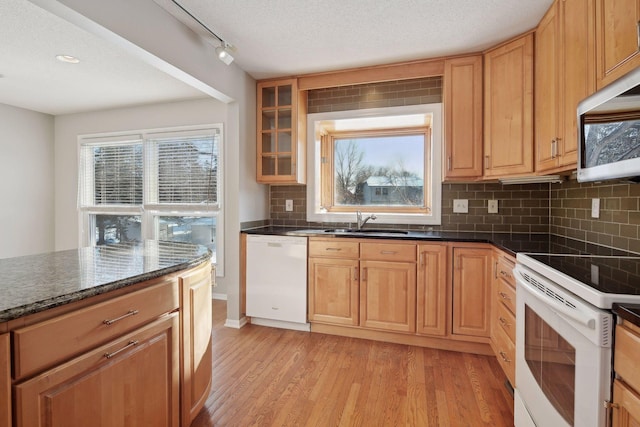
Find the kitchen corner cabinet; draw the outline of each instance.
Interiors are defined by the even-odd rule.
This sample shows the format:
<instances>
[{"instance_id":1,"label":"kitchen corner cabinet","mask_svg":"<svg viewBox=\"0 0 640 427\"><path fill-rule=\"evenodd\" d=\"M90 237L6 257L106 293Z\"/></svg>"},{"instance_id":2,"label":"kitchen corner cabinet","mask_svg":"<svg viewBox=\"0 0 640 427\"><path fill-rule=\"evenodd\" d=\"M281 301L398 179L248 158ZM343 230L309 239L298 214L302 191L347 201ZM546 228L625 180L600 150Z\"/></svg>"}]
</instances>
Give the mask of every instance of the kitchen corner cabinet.
<instances>
[{"instance_id":1,"label":"kitchen corner cabinet","mask_svg":"<svg viewBox=\"0 0 640 427\"><path fill-rule=\"evenodd\" d=\"M483 101L483 62L481 54L444 60L444 136L443 177L445 181L477 179L482 177L482 161L483 141L482 137L483 123L482 105Z\"/></svg>"},{"instance_id":2,"label":"kitchen corner cabinet","mask_svg":"<svg viewBox=\"0 0 640 427\"><path fill-rule=\"evenodd\" d=\"M640 22L640 0L596 0L596 17L595 22L597 82L598 90L630 71L640 66L639 26Z\"/></svg>"},{"instance_id":3,"label":"kitchen corner cabinet","mask_svg":"<svg viewBox=\"0 0 640 427\"><path fill-rule=\"evenodd\" d=\"M452 334L457 335L486 338L490 338L491 310L490 291L491 279L492 250L484 247L457 247L453 246L453 281L452 285L453 301L453 315Z\"/></svg>"},{"instance_id":4,"label":"kitchen corner cabinet","mask_svg":"<svg viewBox=\"0 0 640 427\"><path fill-rule=\"evenodd\" d=\"M536 172L559 172L576 168L578 143L576 110L579 102L595 91L595 71L594 60L595 54L593 24L595 11L594 0L556 0L539 23L535 33L535 78Z\"/></svg>"},{"instance_id":5,"label":"kitchen corner cabinet","mask_svg":"<svg viewBox=\"0 0 640 427\"><path fill-rule=\"evenodd\" d=\"M181 384L182 396L182 426L189 426L195 417L204 405L212 386L212 296L211 281L214 274L210 264L208 263L179 276L181 303L182 362Z\"/></svg>"},{"instance_id":6,"label":"kitchen corner cabinet","mask_svg":"<svg viewBox=\"0 0 640 427\"><path fill-rule=\"evenodd\" d=\"M257 182L271 184L304 184L306 180L306 112L307 108L306 97L306 91L298 91L296 78L271 81L265 81L257 83Z\"/></svg>"},{"instance_id":7,"label":"kitchen corner cabinet","mask_svg":"<svg viewBox=\"0 0 640 427\"><path fill-rule=\"evenodd\" d=\"M309 321L341 325L350 325L354 326L359 324L359 242L352 240L328 239L313 239L309 240L308 281L308 313Z\"/></svg>"},{"instance_id":8,"label":"kitchen corner cabinet","mask_svg":"<svg viewBox=\"0 0 640 427\"><path fill-rule=\"evenodd\" d=\"M637 368L637 356L640 352L640 328L624 320L622 324L616 325L614 356L614 370L616 374L613 387L612 419L614 427L630 427L640 425L640 372Z\"/></svg>"},{"instance_id":9,"label":"kitchen corner cabinet","mask_svg":"<svg viewBox=\"0 0 640 427\"><path fill-rule=\"evenodd\" d=\"M528 33L484 53L484 178L493 178L532 173L534 168L533 159L533 52L533 33Z\"/></svg>"},{"instance_id":10,"label":"kitchen corner cabinet","mask_svg":"<svg viewBox=\"0 0 640 427\"><path fill-rule=\"evenodd\" d=\"M447 254L447 248L445 244L418 244L417 303L417 333L425 335L447 336L448 305Z\"/></svg>"},{"instance_id":11,"label":"kitchen corner cabinet","mask_svg":"<svg viewBox=\"0 0 640 427\"><path fill-rule=\"evenodd\" d=\"M3 334L0 334L0 427L12 427L11 399L11 370L10 347L10 336L7 332Z\"/></svg>"}]
</instances>

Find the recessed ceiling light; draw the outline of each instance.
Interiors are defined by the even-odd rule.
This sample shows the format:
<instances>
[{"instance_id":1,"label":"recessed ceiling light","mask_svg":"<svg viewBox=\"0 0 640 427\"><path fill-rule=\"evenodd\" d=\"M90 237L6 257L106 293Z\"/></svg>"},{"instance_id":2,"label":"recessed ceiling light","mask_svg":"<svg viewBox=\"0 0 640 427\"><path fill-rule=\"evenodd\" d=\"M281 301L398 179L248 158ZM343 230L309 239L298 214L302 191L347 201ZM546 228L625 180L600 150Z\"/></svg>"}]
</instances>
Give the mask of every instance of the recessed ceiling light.
<instances>
[{"instance_id":1,"label":"recessed ceiling light","mask_svg":"<svg viewBox=\"0 0 640 427\"><path fill-rule=\"evenodd\" d=\"M69 55L62 55L62 54L56 56L56 59L62 62L74 64L76 64L80 62L80 60L76 57Z\"/></svg>"}]
</instances>

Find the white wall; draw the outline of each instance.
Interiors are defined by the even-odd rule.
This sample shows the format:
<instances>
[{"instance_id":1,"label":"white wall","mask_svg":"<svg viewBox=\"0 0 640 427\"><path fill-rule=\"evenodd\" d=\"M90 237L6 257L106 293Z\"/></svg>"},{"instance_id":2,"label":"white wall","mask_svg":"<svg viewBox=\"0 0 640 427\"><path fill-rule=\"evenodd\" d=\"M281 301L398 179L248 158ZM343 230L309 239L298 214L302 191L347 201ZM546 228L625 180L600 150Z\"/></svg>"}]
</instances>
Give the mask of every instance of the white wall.
<instances>
[{"instance_id":1,"label":"white wall","mask_svg":"<svg viewBox=\"0 0 640 427\"><path fill-rule=\"evenodd\" d=\"M0 128L2 132L0 143L0 258L28 255L54 250L54 191L53 178L54 174L53 153L53 116L6 105L0 103Z\"/></svg>"}]
</instances>

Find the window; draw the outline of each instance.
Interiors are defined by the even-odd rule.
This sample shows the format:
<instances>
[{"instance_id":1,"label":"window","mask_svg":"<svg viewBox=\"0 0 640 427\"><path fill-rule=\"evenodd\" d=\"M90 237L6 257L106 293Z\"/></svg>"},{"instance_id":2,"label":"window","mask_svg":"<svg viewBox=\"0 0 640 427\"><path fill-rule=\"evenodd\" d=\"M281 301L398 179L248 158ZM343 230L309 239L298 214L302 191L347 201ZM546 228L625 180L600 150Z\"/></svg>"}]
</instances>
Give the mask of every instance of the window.
<instances>
[{"instance_id":1,"label":"window","mask_svg":"<svg viewBox=\"0 0 640 427\"><path fill-rule=\"evenodd\" d=\"M213 254L212 261L217 264L220 275L222 266L221 236L222 226L221 191L221 153L222 125L216 125L205 128L185 128L160 131L148 131L133 135L113 135L85 136L80 139L79 208L81 216L81 245L98 245L142 240L146 238L201 244L211 249Z\"/></svg>"},{"instance_id":2,"label":"window","mask_svg":"<svg viewBox=\"0 0 640 427\"><path fill-rule=\"evenodd\" d=\"M313 154L309 159L309 173L307 220L321 222L353 222L356 211L376 213L380 223L405 224L415 223L430 224L439 224L441 184L440 175L441 115L440 104L312 114L308 115L308 152Z\"/></svg>"}]
</instances>

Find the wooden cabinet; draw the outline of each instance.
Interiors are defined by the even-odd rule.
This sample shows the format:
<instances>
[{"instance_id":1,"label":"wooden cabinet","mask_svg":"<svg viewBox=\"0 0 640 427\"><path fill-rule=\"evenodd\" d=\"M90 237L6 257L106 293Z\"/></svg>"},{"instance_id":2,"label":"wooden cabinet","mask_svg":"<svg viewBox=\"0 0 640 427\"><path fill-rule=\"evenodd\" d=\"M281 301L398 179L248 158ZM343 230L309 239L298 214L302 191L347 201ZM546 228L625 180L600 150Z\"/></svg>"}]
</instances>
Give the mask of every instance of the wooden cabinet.
<instances>
[{"instance_id":1,"label":"wooden cabinet","mask_svg":"<svg viewBox=\"0 0 640 427\"><path fill-rule=\"evenodd\" d=\"M211 389L212 383L212 280L214 273L210 264L207 263L179 277L181 298L181 314L180 318L182 338L181 346L182 352L181 376L182 404L182 426L188 426L203 407Z\"/></svg>"},{"instance_id":2,"label":"wooden cabinet","mask_svg":"<svg viewBox=\"0 0 640 427\"><path fill-rule=\"evenodd\" d=\"M533 173L533 34L527 34L486 52L484 56L484 177L491 178Z\"/></svg>"},{"instance_id":3,"label":"wooden cabinet","mask_svg":"<svg viewBox=\"0 0 640 427\"><path fill-rule=\"evenodd\" d=\"M596 0L596 17L595 21L596 47L597 81L597 87L600 89L640 65L640 55L639 44L640 0Z\"/></svg>"},{"instance_id":4,"label":"wooden cabinet","mask_svg":"<svg viewBox=\"0 0 640 427\"><path fill-rule=\"evenodd\" d=\"M578 139L577 131L577 106L580 101L595 91L595 80L593 28L594 5L593 0L556 0L539 23L535 33L535 147L537 172L557 172L576 168Z\"/></svg>"},{"instance_id":5,"label":"wooden cabinet","mask_svg":"<svg viewBox=\"0 0 640 427\"><path fill-rule=\"evenodd\" d=\"M640 372L637 367L638 355L640 351L640 328L624 320L621 325L616 325L614 356L614 369L616 376L613 387L613 411L612 418L614 427L623 427L640 426Z\"/></svg>"},{"instance_id":6,"label":"wooden cabinet","mask_svg":"<svg viewBox=\"0 0 640 427\"><path fill-rule=\"evenodd\" d=\"M18 426L47 426L82 427L95 424L98 419L101 425L134 425L179 426L179 397L178 348L177 341L179 336L178 315L174 313L161 318L123 337L80 356L15 386L16 422Z\"/></svg>"},{"instance_id":7,"label":"wooden cabinet","mask_svg":"<svg viewBox=\"0 0 640 427\"><path fill-rule=\"evenodd\" d=\"M310 322L318 322L343 325L359 325L359 246L357 241L334 239L309 239L308 289L308 314Z\"/></svg>"},{"instance_id":8,"label":"wooden cabinet","mask_svg":"<svg viewBox=\"0 0 640 427\"><path fill-rule=\"evenodd\" d=\"M260 82L257 86L257 181L261 183L276 184L304 184L306 180L306 160L305 156L306 124L306 91L298 91L296 79L285 79L281 80Z\"/></svg>"},{"instance_id":9,"label":"wooden cabinet","mask_svg":"<svg viewBox=\"0 0 640 427\"><path fill-rule=\"evenodd\" d=\"M453 315L452 334L488 338L490 334L491 307L490 298L492 249L481 247L453 247L453 305L452 309Z\"/></svg>"},{"instance_id":10,"label":"wooden cabinet","mask_svg":"<svg viewBox=\"0 0 640 427\"><path fill-rule=\"evenodd\" d=\"M516 314L515 299L516 294L515 285L515 278L512 273L515 265L515 259L502 251L496 250L493 257L494 272L492 283L492 304L491 341L496 357L512 386L515 386L515 340Z\"/></svg>"},{"instance_id":11,"label":"wooden cabinet","mask_svg":"<svg viewBox=\"0 0 640 427\"><path fill-rule=\"evenodd\" d=\"M447 332L448 306L447 255L447 248L445 244L418 244L417 296L417 333L427 335L445 336Z\"/></svg>"},{"instance_id":12,"label":"wooden cabinet","mask_svg":"<svg viewBox=\"0 0 640 427\"><path fill-rule=\"evenodd\" d=\"M445 181L465 180L478 178L482 178L482 163L483 141L482 137L483 123L482 104L483 100L482 59L481 55L470 56L444 60L444 136L443 177Z\"/></svg>"},{"instance_id":13,"label":"wooden cabinet","mask_svg":"<svg viewBox=\"0 0 640 427\"><path fill-rule=\"evenodd\" d=\"M10 336L7 332L3 334L0 334L0 427L12 427L11 397L11 369L10 346Z\"/></svg>"}]
</instances>

